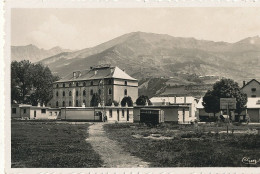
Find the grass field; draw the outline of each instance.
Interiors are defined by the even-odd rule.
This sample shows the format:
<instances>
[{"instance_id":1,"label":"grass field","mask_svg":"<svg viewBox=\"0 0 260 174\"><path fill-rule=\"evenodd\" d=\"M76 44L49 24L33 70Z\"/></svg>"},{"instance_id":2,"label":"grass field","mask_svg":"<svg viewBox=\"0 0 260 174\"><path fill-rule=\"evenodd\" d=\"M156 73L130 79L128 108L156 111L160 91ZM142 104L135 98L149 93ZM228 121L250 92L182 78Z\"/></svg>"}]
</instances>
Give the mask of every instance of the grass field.
<instances>
[{"instance_id":1,"label":"grass field","mask_svg":"<svg viewBox=\"0 0 260 174\"><path fill-rule=\"evenodd\" d=\"M143 125L135 124L109 124L104 127L109 138L115 140L127 151L134 155L143 159L143 160L151 163L151 167L250 167L260 167L259 163L255 165L247 165L241 162L243 157L248 157L251 159L260 159L260 135L241 133L235 133L241 131L252 132L259 126L249 125L242 125L229 127L229 129L234 129L234 134L229 133L228 135L225 133L226 129L226 125L213 125L215 124L200 125L196 127L192 125L178 125L164 124L156 128L150 128ZM158 137L166 137L165 139L159 140L155 138L148 138L155 134ZM172 139L166 139L168 138L174 138Z\"/></svg>"},{"instance_id":2,"label":"grass field","mask_svg":"<svg viewBox=\"0 0 260 174\"><path fill-rule=\"evenodd\" d=\"M68 168L97 167L101 166L102 162L99 156L85 140L88 136L88 132L87 132L89 124L82 123L74 124L63 122L65 123L48 122L44 121L12 121L11 126L11 159L12 167L15 168L19 167L34 168Z\"/></svg>"}]
</instances>

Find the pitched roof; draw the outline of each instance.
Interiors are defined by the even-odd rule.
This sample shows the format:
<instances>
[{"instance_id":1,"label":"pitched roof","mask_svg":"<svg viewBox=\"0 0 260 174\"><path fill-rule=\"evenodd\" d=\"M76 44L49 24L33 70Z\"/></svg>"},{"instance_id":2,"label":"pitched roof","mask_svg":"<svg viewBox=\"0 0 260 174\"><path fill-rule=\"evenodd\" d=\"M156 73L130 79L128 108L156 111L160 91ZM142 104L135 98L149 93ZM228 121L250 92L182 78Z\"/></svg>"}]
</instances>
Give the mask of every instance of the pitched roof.
<instances>
[{"instance_id":1,"label":"pitched roof","mask_svg":"<svg viewBox=\"0 0 260 174\"><path fill-rule=\"evenodd\" d=\"M116 78L128 80L133 80L137 81L137 79L135 79L130 76L120 69L121 68L116 67L112 67L108 66L109 67L105 67L93 68L89 70L77 71L73 71L79 73L78 77L73 77L73 72L66 76L62 79L58 81L57 81L54 83L60 82L73 81L90 80L108 78Z\"/></svg>"},{"instance_id":2,"label":"pitched roof","mask_svg":"<svg viewBox=\"0 0 260 174\"><path fill-rule=\"evenodd\" d=\"M260 86L260 82L255 79L253 79L251 80L247 83L240 89L242 89L253 81L256 81Z\"/></svg>"}]
</instances>

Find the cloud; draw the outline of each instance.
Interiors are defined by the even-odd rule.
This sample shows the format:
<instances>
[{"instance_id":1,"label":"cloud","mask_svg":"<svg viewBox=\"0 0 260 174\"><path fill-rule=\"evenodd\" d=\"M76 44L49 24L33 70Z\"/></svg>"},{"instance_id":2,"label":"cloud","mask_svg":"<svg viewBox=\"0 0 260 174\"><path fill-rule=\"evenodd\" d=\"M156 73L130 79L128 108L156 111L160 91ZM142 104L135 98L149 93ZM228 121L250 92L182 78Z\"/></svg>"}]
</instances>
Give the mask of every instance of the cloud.
<instances>
[{"instance_id":1,"label":"cloud","mask_svg":"<svg viewBox=\"0 0 260 174\"><path fill-rule=\"evenodd\" d=\"M71 48L73 42L76 42L76 38L78 38L80 33L77 28L72 25L61 22L56 16L52 15L51 15L48 20L43 23L35 30L28 34L28 39L30 40L37 45L44 48L51 48L55 46L60 46L64 48L67 48L74 49L76 48Z\"/></svg>"}]
</instances>

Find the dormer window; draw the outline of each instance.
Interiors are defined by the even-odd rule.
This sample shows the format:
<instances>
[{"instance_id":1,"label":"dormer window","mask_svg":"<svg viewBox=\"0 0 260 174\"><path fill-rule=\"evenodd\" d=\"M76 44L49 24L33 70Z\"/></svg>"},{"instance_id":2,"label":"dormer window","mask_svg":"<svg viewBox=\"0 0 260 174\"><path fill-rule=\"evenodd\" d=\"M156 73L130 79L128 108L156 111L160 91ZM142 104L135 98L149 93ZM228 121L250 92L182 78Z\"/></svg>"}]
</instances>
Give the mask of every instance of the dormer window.
<instances>
[{"instance_id":1,"label":"dormer window","mask_svg":"<svg viewBox=\"0 0 260 174\"><path fill-rule=\"evenodd\" d=\"M63 89L65 87L65 83L63 83Z\"/></svg>"},{"instance_id":2,"label":"dormer window","mask_svg":"<svg viewBox=\"0 0 260 174\"><path fill-rule=\"evenodd\" d=\"M254 92L256 91L256 88L251 88L251 91Z\"/></svg>"},{"instance_id":3,"label":"dormer window","mask_svg":"<svg viewBox=\"0 0 260 174\"><path fill-rule=\"evenodd\" d=\"M83 82L83 86L86 86L86 82Z\"/></svg>"},{"instance_id":4,"label":"dormer window","mask_svg":"<svg viewBox=\"0 0 260 174\"><path fill-rule=\"evenodd\" d=\"M124 81L125 86L127 86L127 81Z\"/></svg>"},{"instance_id":5,"label":"dormer window","mask_svg":"<svg viewBox=\"0 0 260 174\"><path fill-rule=\"evenodd\" d=\"M78 81L76 84L77 88L79 85Z\"/></svg>"},{"instance_id":6,"label":"dormer window","mask_svg":"<svg viewBox=\"0 0 260 174\"><path fill-rule=\"evenodd\" d=\"M69 83L69 87L72 87L72 85L73 84Z\"/></svg>"},{"instance_id":7,"label":"dormer window","mask_svg":"<svg viewBox=\"0 0 260 174\"><path fill-rule=\"evenodd\" d=\"M59 86L60 85L56 84L56 88L59 88Z\"/></svg>"},{"instance_id":8,"label":"dormer window","mask_svg":"<svg viewBox=\"0 0 260 174\"><path fill-rule=\"evenodd\" d=\"M90 86L93 86L94 82L92 80L90 84L92 85Z\"/></svg>"},{"instance_id":9,"label":"dormer window","mask_svg":"<svg viewBox=\"0 0 260 174\"><path fill-rule=\"evenodd\" d=\"M112 80L110 78L108 81L109 86L110 85L112 84Z\"/></svg>"}]
</instances>

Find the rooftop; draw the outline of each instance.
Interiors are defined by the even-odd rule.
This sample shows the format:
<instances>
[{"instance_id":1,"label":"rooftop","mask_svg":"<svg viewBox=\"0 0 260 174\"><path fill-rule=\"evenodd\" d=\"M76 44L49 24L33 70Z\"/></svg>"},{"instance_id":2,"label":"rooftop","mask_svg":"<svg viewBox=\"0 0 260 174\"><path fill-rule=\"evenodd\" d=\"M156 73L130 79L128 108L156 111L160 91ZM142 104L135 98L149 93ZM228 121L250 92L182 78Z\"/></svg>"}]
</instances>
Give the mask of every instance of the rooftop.
<instances>
[{"instance_id":1,"label":"rooftop","mask_svg":"<svg viewBox=\"0 0 260 174\"><path fill-rule=\"evenodd\" d=\"M108 65L104 66L102 66L90 67L90 70L75 71L71 73L62 79L58 81L54 82L56 83L61 82L73 81L90 80L108 78L115 78L128 80L132 80L137 81L137 79L135 79L130 76L125 72L119 68L117 67L112 67Z\"/></svg>"}]
</instances>

